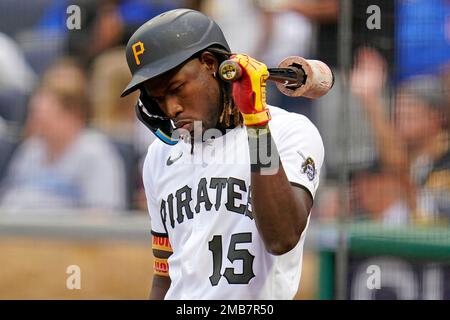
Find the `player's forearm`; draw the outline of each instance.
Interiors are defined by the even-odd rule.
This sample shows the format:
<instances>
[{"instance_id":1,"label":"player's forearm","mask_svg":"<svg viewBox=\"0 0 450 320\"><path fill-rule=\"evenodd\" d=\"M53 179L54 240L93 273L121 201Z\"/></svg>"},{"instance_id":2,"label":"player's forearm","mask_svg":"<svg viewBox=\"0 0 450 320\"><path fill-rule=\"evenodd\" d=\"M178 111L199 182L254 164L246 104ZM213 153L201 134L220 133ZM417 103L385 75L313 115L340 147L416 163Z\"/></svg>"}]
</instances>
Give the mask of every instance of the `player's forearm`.
<instances>
[{"instance_id":1,"label":"player's forearm","mask_svg":"<svg viewBox=\"0 0 450 320\"><path fill-rule=\"evenodd\" d=\"M157 275L154 275L153 278L152 286L149 297L150 300L163 300L170 286L171 282L169 277L165 277Z\"/></svg>"},{"instance_id":2,"label":"player's forearm","mask_svg":"<svg viewBox=\"0 0 450 320\"><path fill-rule=\"evenodd\" d=\"M252 205L253 215L258 229L268 251L273 254L278 255L283 254L291 250L298 242L306 224L308 214L305 207L302 208L297 202L292 189L281 166L279 172L274 175L263 175L256 173L251 173L252 195Z\"/></svg>"},{"instance_id":3,"label":"player's forearm","mask_svg":"<svg viewBox=\"0 0 450 320\"><path fill-rule=\"evenodd\" d=\"M252 135L259 129L248 129L249 135L250 156L251 160L252 210L257 227L268 251L273 254L277 255L285 253L292 249L298 242L301 235L306 225L308 214L308 210L305 205L299 201L295 194L282 166L276 147L272 139L267 126L264 130L266 136L257 137ZM264 146L267 142L272 144L267 153ZM255 151L255 146L259 146L257 151ZM267 158L263 156L268 153Z\"/></svg>"}]
</instances>

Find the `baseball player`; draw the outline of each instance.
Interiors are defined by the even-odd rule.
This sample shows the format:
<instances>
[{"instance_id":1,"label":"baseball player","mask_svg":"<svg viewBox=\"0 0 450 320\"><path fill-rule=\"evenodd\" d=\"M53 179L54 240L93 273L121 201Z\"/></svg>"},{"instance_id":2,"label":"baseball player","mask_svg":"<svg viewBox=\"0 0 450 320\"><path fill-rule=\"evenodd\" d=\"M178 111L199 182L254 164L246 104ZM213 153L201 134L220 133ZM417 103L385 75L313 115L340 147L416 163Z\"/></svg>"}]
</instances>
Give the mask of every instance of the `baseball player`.
<instances>
[{"instance_id":1,"label":"baseball player","mask_svg":"<svg viewBox=\"0 0 450 320\"><path fill-rule=\"evenodd\" d=\"M266 65L246 55L233 55L219 26L203 13L187 9L176 9L162 14L148 21L134 33L127 44L126 57L133 77L121 96L140 89L140 97L136 107L138 117L158 138L150 147L143 167L143 177L151 221L154 261L154 273L150 299L292 299L297 291L300 281L303 246L311 208L319 182L319 177L324 155L323 143L319 132L307 118L266 104L265 87L268 74ZM232 59L240 65L243 71L240 80L232 83L222 81L217 75L218 66L226 59Z\"/></svg>"}]
</instances>

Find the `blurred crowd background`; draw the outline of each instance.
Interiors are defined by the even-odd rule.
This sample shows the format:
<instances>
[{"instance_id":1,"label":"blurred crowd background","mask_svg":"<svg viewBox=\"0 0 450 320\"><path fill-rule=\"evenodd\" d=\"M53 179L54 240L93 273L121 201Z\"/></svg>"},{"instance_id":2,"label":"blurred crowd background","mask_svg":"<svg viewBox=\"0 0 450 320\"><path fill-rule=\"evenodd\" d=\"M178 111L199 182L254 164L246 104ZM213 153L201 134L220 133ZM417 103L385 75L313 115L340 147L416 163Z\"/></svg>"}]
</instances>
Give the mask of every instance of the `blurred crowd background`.
<instances>
[{"instance_id":1,"label":"blurred crowd background","mask_svg":"<svg viewBox=\"0 0 450 320\"><path fill-rule=\"evenodd\" d=\"M325 144L325 163L311 219L322 224L341 222L371 221L387 226L447 226L450 221L450 147L449 143L450 81L450 0L349 0L226 0L96 0L1 0L0 5L0 151L0 215L78 214L147 215L141 176L143 158L154 137L134 116L135 95L120 99L120 94L131 77L125 61L124 48L130 36L141 24L162 12L173 8L188 7L203 11L215 19L222 28L233 52L250 54L273 68L285 57L292 55L321 60L331 67L335 75L335 86L326 96L317 100L285 97L270 83L267 102L310 117L320 130ZM77 5L81 10L81 29L71 30L67 26L69 5Z\"/></svg>"}]
</instances>

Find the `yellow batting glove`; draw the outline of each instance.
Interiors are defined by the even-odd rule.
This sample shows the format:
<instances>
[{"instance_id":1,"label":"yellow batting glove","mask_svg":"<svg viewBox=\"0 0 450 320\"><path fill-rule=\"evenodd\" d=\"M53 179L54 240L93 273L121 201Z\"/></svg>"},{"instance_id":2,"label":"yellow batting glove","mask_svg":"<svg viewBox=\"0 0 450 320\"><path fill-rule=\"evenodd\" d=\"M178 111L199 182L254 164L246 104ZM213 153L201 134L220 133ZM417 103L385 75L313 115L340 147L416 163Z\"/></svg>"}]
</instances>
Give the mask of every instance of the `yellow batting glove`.
<instances>
[{"instance_id":1,"label":"yellow batting glove","mask_svg":"<svg viewBox=\"0 0 450 320\"><path fill-rule=\"evenodd\" d=\"M241 54L231 56L231 60L234 61L240 65L242 69L242 77L237 81L233 82L233 98L243 117L244 123L247 126L262 126L267 124L271 118L266 102L266 83L269 73L266 65L246 55Z\"/></svg>"}]
</instances>

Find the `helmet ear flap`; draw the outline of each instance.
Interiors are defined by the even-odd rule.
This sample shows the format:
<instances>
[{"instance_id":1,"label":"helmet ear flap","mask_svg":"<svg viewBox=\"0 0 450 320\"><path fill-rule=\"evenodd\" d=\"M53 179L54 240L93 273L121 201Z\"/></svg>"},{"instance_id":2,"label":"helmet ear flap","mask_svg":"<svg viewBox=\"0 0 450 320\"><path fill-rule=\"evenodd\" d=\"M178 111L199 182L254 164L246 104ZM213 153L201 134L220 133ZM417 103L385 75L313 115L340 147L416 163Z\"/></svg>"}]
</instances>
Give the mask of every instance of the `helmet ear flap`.
<instances>
[{"instance_id":1,"label":"helmet ear flap","mask_svg":"<svg viewBox=\"0 0 450 320\"><path fill-rule=\"evenodd\" d=\"M175 128L171 120L167 118L154 100L147 96L144 90L141 90L140 96L135 106L136 115L141 122L157 136L160 140L169 145L174 145L178 142L178 138L174 137L173 133Z\"/></svg>"}]
</instances>

